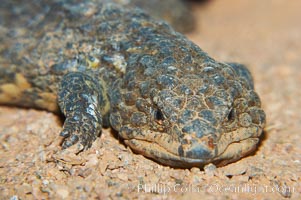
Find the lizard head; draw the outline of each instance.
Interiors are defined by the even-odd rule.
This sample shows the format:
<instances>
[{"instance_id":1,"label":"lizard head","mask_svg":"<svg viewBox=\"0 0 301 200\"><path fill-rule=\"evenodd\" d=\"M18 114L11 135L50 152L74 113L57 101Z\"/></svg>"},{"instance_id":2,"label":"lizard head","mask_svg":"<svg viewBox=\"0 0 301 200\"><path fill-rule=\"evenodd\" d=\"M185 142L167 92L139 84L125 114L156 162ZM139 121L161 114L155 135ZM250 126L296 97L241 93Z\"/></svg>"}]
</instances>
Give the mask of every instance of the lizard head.
<instances>
[{"instance_id":1,"label":"lizard head","mask_svg":"<svg viewBox=\"0 0 301 200\"><path fill-rule=\"evenodd\" d=\"M140 71L128 70L123 80L118 82L111 96L112 105L110 121L113 127L130 147L135 151L166 165L177 167L201 167L209 163L213 163L221 165L237 160L255 150L265 122L265 115L261 107L260 99L253 89L253 83L250 73L244 66L236 64L226 64L217 62L212 59L202 60L196 66L184 64L176 67L169 63L154 67L139 67ZM138 63L149 63L150 56L143 56Z\"/></svg>"}]
</instances>

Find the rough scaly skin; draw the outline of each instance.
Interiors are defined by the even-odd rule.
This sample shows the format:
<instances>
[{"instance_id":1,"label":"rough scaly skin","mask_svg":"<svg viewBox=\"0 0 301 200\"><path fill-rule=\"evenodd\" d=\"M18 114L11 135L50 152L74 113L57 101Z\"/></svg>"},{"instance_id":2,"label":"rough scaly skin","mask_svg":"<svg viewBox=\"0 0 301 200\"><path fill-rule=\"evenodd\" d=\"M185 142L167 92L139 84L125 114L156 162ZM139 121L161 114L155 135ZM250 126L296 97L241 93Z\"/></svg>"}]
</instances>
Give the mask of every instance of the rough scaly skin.
<instances>
[{"instance_id":1,"label":"rough scaly skin","mask_svg":"<svg viewBox=\"0 0 301 200\"><path fill-rule=\"evenodd\" d=\"M101 127L111 125L132 149L163 164L175 167L201 167L208 163L223 165L236 160L255 150L265 122L265 114L261 107L260 99L254 91L252 78L248 70L242 65L231 63L221 63L210 57L197 46L163 22L154 20L139 9L133 9L113 4L96 4L83 2L80 6L86 9L76 9L68 4L51 4L38 16L25 22L30 22L23 28L1 21L0 70L0 103L44 109L57 113L61 111L66 117L61 135L65 138L63 149L76 144L79 150L88 149L101 131Z\"/></svg>"}]
</instances>

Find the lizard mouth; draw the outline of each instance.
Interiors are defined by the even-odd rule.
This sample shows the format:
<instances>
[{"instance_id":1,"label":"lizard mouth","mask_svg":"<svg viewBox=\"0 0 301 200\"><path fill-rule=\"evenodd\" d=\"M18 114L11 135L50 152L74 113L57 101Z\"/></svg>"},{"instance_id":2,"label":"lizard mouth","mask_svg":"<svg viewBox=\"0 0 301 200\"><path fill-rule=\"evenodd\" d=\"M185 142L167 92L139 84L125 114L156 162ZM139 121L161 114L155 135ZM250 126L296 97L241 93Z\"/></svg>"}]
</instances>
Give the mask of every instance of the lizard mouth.
<instances>
[{"instance_id":1,"label":"lizard mouth","mask_svg":"<svg viewBox=\"0 0 301 200\"><path fill-rule=\"evenodd\" d=\"M162 132L158 132L147 130L149 131L144 132L143 137L138 137L138 135L134 138L124 138L125 144L129 146L134 152L142 155L162 164L178 168L187 168L196 166L201 168L205 164L209 163L211 161L210 157L215 153L212 152L208 153L206 147L201 145L201 143L195 145L203 151L197 152L203 155L195 157L190 157L184 154L183 149L190 149L192 146L186 144L186 148L180 141L174 139L170 134ZM202 154L202 152L206 152L208 154Z\"/></svg>"},{"instance_id":2,"label":"lizard mouth","mask_svg":"<svg viewBox=\"0 0 301 200\"><path fill-rule=\"evenodd\" d=\"M222 134L218 141L214 141L215 145L210 144L204 145L205 138L201 138L201 142L186 146L174 140L172 140L170 134L156 132L152 132L155 136L147 138L135 138L131 139L129 138L124 140L125 144L129 146L134 152L144 155L146 157L150 158L159 163L173 167L180 168L186 168L197 167L202 168L205 164L213 163L218 166L222 166L235 161L249 154L255 150L259 141L258 135L245 135L244 133L248 132L251 133L260 132L260 130L255 131L253 128L247 128L227 133Z\"/></svg>"},{"instance_id":3,"label":"lizard mouth","mask_svg":"<svg viewBox=\"0 0 301 200\"><path fill-rule=\"evenodd\" d=\"M156 143L150 141L134 139L129 139L131 140L124 140L125 144L129 146L134 152L145 156L152 159L156 162L158 162L164 165L165 165L178 168L197 167L202 167L203 165L209 163L204 161L206 160L200 159L195 159L184 157L182 157L176 154L172 153L168 151L160 145Z\"/></svg>"}]
</instances>

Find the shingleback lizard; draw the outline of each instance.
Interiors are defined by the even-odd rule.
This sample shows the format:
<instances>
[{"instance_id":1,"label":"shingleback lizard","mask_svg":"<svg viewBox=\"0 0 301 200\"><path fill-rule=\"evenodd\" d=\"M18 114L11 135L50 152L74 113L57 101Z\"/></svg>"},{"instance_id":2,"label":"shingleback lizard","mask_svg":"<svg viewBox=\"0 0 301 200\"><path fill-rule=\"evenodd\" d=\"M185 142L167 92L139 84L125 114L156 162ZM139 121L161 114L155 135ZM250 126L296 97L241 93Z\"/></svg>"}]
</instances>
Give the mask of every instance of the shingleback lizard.
<instances>
[{"instance_id":1,"label":"shingleback lizard","mask_svg":"<svg viewBox=\"0 0 301 200\"><path fill-rule=\"evenodd\" d=\"M14 20L0 19L0 104L5 104L42 109L57 113L62 112L66 118L60 135L64 138L63 149L76 144L79 151L88 149L100 134L103 126L114 128L132 150L165 165L176 167L201 167L209 163L223 165L237 160L255 150L265 123L265 114L261 107L260 99L254 89L250 72L241 64L219 62L210 57L196 45L181 34L173 30L167 23L154 19L140 9L108 3L99 3L83 1L76 4L58 0L43 6L41 12L22 16L22 9L15 7L1 14L21 13Z\"/></svg>"}]
</instances>

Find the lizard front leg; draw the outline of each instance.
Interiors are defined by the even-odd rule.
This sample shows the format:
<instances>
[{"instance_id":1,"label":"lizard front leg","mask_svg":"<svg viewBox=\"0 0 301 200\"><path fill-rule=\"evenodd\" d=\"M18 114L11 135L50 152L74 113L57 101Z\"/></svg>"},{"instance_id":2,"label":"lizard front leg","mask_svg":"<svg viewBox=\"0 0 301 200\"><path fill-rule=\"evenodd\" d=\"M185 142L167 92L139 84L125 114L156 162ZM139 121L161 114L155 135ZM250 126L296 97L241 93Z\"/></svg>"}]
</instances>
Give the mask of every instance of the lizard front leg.
<instances>
[{"instance_id":1,"label":"lizard front leg","mask_svg":"<svg viewBox=\"0 0 301 200\"><path fill-rule=\"evenodd\" d=\"M58 99L59 106L66 119L63 126L63 130L61 131L60 135L64 137L65 139L62 145L63 150L64 149L78 143L77 149L80 151L85 150L91 147L92 143L101 133L103 121L103 116L108 110L109 104L104 87L100 82L98 82L88 75L80 72L70 72L64 76L59 86Z\"/></svg>"}]
</instances>

